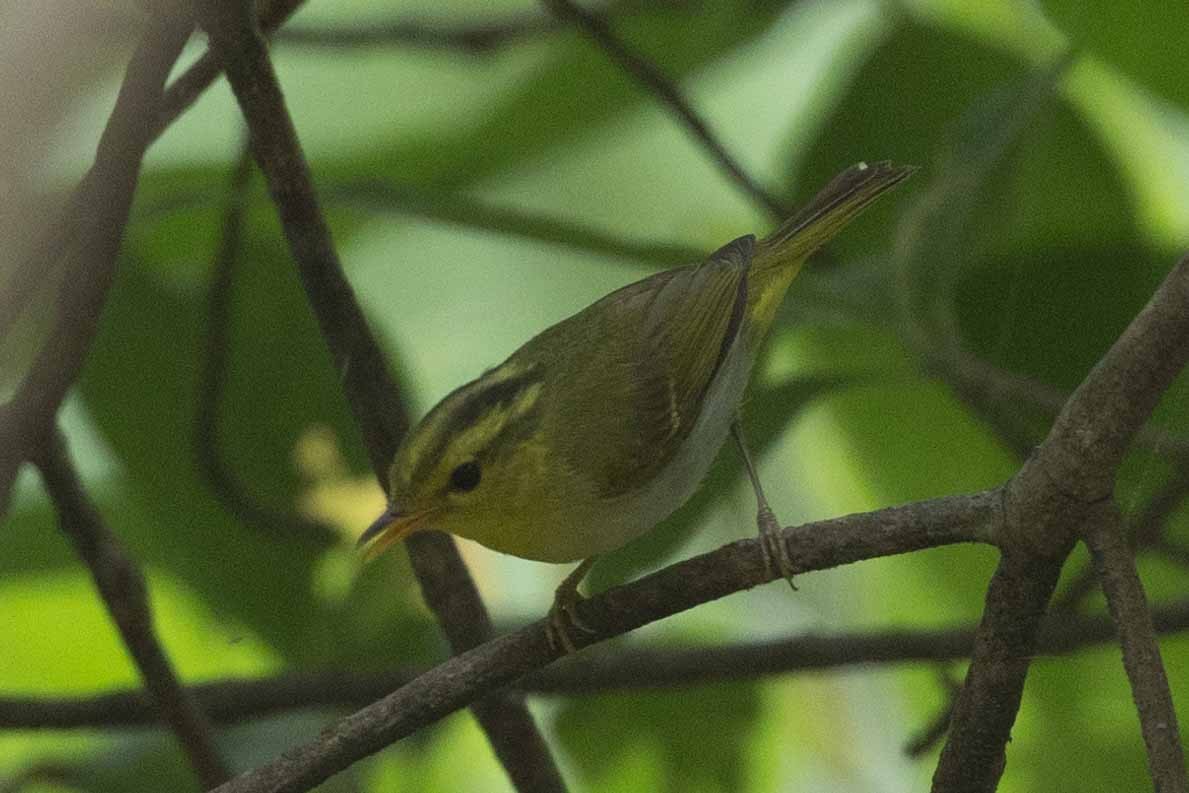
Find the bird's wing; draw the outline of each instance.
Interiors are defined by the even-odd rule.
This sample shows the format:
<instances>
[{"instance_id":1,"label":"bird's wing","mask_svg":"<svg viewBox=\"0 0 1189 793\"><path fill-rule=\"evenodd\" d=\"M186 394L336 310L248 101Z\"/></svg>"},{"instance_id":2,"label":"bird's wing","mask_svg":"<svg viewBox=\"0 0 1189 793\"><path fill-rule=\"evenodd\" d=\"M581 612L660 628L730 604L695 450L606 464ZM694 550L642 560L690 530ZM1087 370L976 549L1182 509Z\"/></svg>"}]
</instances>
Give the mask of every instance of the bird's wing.
<instances>
[{"instance_id":1,"label":"bird's wing","mask_svg":"<svg viewBox=\"0 0 1189 793\"><path fill-rule=\"evenodd\" d=\"M740 333L747 304L747 275L755 240L749 234L725 246L696 267L667 272L642 283L652 287L638 290L616 304L618 308L607 317L618 325L615 333L632 336L633 341L623 352L631 356L621 362L627 393L620 395L632 407L621 415L608 415L614 426L603 427L601 437L587 439L597 448L599 494L610 498L641 486L657 475L675 454L698 420L706 393Z\"/></svg>"}]
</instances>

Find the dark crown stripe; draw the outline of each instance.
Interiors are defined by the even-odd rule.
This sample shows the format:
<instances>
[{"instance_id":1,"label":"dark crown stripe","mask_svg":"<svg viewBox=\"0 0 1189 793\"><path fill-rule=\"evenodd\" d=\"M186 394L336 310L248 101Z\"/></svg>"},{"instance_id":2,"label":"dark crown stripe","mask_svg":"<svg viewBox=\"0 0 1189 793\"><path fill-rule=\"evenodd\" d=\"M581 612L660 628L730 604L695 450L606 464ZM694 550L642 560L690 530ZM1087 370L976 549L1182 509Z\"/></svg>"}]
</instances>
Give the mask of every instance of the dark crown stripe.
<instances>
[{"instance_id":1,"label":"dark crown stripe","mask_svg":"<svg viewBox=\"0 0 1189 793\"><path fill-rule=\"evenodd\" d=\"M482 377L460 387L443 399L438 408L449 412L442 418L431 447L420 458L419 468L433 467L444 453L451 440L466 428L478 424L489 412L509 406L528 388L542 381L541 365L536 364L515 375L485 383Z\"/></svg>"}]
</instances>

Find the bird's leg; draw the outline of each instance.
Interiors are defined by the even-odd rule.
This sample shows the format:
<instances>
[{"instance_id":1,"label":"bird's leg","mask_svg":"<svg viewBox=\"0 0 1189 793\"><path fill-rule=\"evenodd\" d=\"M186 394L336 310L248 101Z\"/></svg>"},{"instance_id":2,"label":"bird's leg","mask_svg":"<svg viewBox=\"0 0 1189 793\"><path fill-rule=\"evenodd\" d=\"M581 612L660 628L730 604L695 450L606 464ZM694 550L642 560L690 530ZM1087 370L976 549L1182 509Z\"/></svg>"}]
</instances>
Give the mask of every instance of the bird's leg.
<instances>
[{"instance_id":1,"label":"bird's leg","mask_svg":"<svg viewBox=\"0 0 1189 793\"><path fill-rule=\"evenodd\" d=\"M592 556L581 562L556 588L554 602L549 611L546 633L550 646L567 654L575 652L576 648L571 633L574 628L587 633L595 633L594 629L583 623L576 613L575 607L583 598L578 590L578 586L597 560L598 556Z\"/></svg>"},{"instance_id":2,"label":"bird's leg","mask_svg":"<svg viewBox=\"0 0 1189 793\"><path fill-rule=\"evenodd\" d=\"M731 425L731 433L742 456L749 479L757 500L757 524L766 567L771 572L781 574L793 589L797 590L793 577L794 564L787 548L780 536L781 526L768 503L744 438L740 417L737 415Z\"/></svg>"}]
</instances>

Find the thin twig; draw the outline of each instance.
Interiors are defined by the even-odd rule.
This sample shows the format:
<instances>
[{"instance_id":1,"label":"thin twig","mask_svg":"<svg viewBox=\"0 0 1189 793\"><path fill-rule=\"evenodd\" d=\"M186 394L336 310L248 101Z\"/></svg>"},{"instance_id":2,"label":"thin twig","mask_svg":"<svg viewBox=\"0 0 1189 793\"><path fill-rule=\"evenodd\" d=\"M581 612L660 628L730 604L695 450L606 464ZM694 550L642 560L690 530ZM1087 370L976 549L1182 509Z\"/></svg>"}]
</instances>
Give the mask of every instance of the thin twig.
<instances>
[{"instance_id":1,"label":"thin twig","mask_svg":"<svg viewBox=\"0 0 1189 793\"><path fill-rule=\"evenodd\" d=\"M284 755L219 787L218 793L295 793L309 788L360 759L558 659L559 650L550 645L543 620L494 639L446 661L395 692L325 729L317 739L286 751ZM996 490L967 495L952 496L783 529L779 540L786 544L796 574L828 568L867 559L950 544L983 541L995 531L1000 495ZM770 567L758 539L745 539L673 565L627 585L613 588L577 604L577 616L592 632L575 637L579 645L595 644L696 606L782 577Z\"/></svg>"},{"instance_id":2,"label":"thin twig","mask_svg":"<svg viewBox=\"0 0 1189 793\"><path fill-rule=\"evenodd\" d=\"M455 193L438 193L419 188L375 182L329 185L325 191L328 204L334 202L365 209L395 212L484 231L569 247L598 254L609 255L660 266L669 266L699 261L706 253L691 246L637 241L599 230L580 222L538 213L498 206L479 199Z\"/></svg>"},{"instance_id":3,"label":"thin twig","mask_svg":"<svg viewBox=\"0 0 1189 793\"><path fill-rule=\"evenodd\" d=\"M776 220L782 220L788 216L788 209L774 196L758 184L726 149L704 119L697 113L675 84L666 77L657 66L633 50L614 33L607 20L583 8L571 0L542 0L545 6L560 19L571 20L587 34L606 53L608 57L658 99L680 120L716 163L750 198L762 207Z\"/></svg>"},{"instance_id":4,"label":"thin twig","mask_svg":"<svg viewBox=\"0 0 1189 793\"><path fill-rule=\"evenodd\" d=\"M934 716L924 727L919 729L906 743L904 747L905 755L912 758L918 758L930 751L946 737L961 688L961 682L955 678L951 670L943 665L938 671L939 681L944 690L944 701ZM1044 639L1042 633L1038 640L1038 648L1042 648ZM970 638L973 642L973 630Z\"/></svg>"},{"instance_id":5,"label":"thin twig","mask_svg":"<svg viewBox=\"0 0 1189 793\"><path fill-rule=\"evenodd\" d=\"M995 791L1005 763L1005 748L1018 710L1029 665L1035 652L1035 639L1044 610L1061 569L1061 562L1005 551L991 582L962 692L955 705L945 746L933 778L933 793Z\"/></svg>"},{"instance_id":6,"label":"thin twig","mask_svg":"<svg viewBox=\"0 0 1189 793\"><path fill-rule=\"evenodd\" d=\"M347 48L409 46L437 50L453 50L475 55L488 54L510 44L527 40L555 31L562 26L556 19L537 13L519 13L506 18L474 23L453 24L414 20L376 21L355 27L321 28L290 27L277 32L274 39L278 44L335 49Z\"/></svg>"},{"instance_id":7,"label":"thin twig","mask_svg":"<svg viewBox=\"0 0 1189 793\"><path fill-rule=\"evenodd\" d=\"M243 221L252 166L251 154L246 144L231 175L219 244L212 268L212 280L208 295L208 327L195 418L194 444L199 468L219 500L246 526L265 530L277 537L290 537L300 534L325 544L335 537L328 528L293 511L281 512L259 502L227 466L220 449L219 436L219 415L228 372L228 357L230 346L232 295L236 266L240 253Z\"/></svg>"},{"instance_id":8,"label":"thin twig","mask_svg":"<svg viewBox=\"0 0 1189 793\"><path fill-rule=\"evenodd\" d=\"M1129 522L1127 534L1130 547L1135 551L1141 551L1153 546L1164 552L1164 535L1168 518L1189 493L1189 466L1179 463L1173 475L1149 501L1141 513ZM1076 574L1053 601L1052 610L1070 612L1077 610L1089 595L1097 589L1098 577L1092 561Z\"/></svg>"},{"instance_id":9,"label":"thin twig","mask_svg":"<svg viewBox=\"0 0 1189 793\"><path fill-rule=\"evenodd\" d=\"M224 65L228 79L248 125L252 150L279 212L283 229L306 293L343 382L344 393L362 433L372 466L383 487L387 485L387 468L410 421L379 346L368 327L340 263L265 44L257 27L252 2L203 0L196 3L198 15ZM436 532L411 537L407 547L424 596L456 653L489 639L491 627L487 612L451 538ZM514 694L498 693L474 704L473 710L514 784L522 791L561 791L566 788L548 747L523 702Z\"/></svg>"},{"instance_id":10,"label":"thin twig","mask_svg":"<svg viewBox=\"0 0 1189 793\"><path fill-rule=\"evenodd\" d=\"M322 28L291 27L280 30L274 37L274 41L281 44L335 49L344 48L408 46L437 50L454 50L473 55L489 54L508 45L524 42L564 29L567 21L539 13L523 12L485 20L454 23L404 19L389 21L378 20L354 27ZM608 3L599 13L604 16L622 16L650 7L650 3L632 0L628 2Z\"/></svg>"},{"instance_id":11,"label":"thin twig","mask_svg":"<svg viewBox=\"0 0 1189 793\"><path fill-rule=\"evenodd\" d=\"M146 120L154 117L161 103L163 84L191 31L189 20L153 16L128 66L114 107L98 144L95 162L40 252L52 256L74 256L59 295L56 322L12 400L0 408L0 508L4 508L16 469L53 431L57 411L81 370L97 328L98 318L115 272L116 262L144 154L151 138ZM24 265L48 273L56 267L55 261L32 261Z\"/></svg>"},{"instance_id":12,"label":"thin twig","mask_svg":"<svg viewBox=\"0 0 1189 793\"><path fill-rule=\"evenodd\" d=\"M975 625L933 630L905 629L837 634L801 634L784 639L719 646L610 648L566 657L550 667L523 677L514 688L529 694L572 697L614 691L679 688L805 672L826 672L868 666L967 659L974 641ZM396 668L370 674L335 668L322 671L292 672L264 678L219 680L195 684L191 690L210 718L219 724L234 724L293 709L362 707L411 682L428 669ZM140 690L124 690L84 697L0 697L0 729L61 729L142 726L156 723L156 712ZM1117 633L1107 616L1080 616L1044 618L1036 643L1036 656L1061 656L1113 641ZM1157 633L1168 636L1189 630L1189 599L1154 607L1153 620Z\"/></svg>"},{"instance_id":13,"label":"thin twig","mask_svg":"<svg viewBox=\"0 0 1189 793\"><path fill-rule=\"evenodd\" d=\"M1128 446L1189 357L1189 260L1188 256L1174 266L1154 295L1069 399L1048 436L1005 488L1003 533L995 538L1005 552L991 582L965 683L933 781L933 793L994 791L1005 764L1005 749L1018 708L1038 626L1081 521L1096 504L1111 496L1115 474Z\"/></svg>"},{"instance_id":14,"label":"thin twig","mask_svg":"<svg viewBox=\"0 0 1189 793\"><path fill-rule=\"evenodd\" d=\"M59 435L47 448L39 450L35 461L41 472L44 483L58 513L60 527L73 543L81 559L89 568L98 590L163 720L175 734L181 747L204 786L210 788L231 776L216 747L213 729L192 693L181 685L165 652L155 634L151 609L143 575L89 500L65 449L65 442Z\"/></svg>"},{"instance_id":15,"label":"thin twig","mask_svg":"<svg viewBox=\"0 0 1189 793\"><path fill-rule=\"evenodd\" d=\"M1018 415L1018 405L1029 405L1054 416L1060 412L1071 396L1068 392L1024 375L1003 369L964 351L960 351L952 358L952 364L945 373L947 379L952 378L956 386L970 395L978 403L996 411L1010 412L1014 408ZM1149 424L1141 427L1134 437L1135 444L1154 454L1168 455L1178 460L1189 460L1189 435Z\"/></svg>"},{"instance_id":16,"label":"thin twig","mask_svg":"<svg viewBox=\"0 0 1189 793\"><path fill-rule=\"evenodd\" d=\"M81 791L89 790L82 779L78 770L62 763L48 762L39 762L6 777L0 777L0 793L21 793L34 785L59 786Z\"/></svg>"},{"instance_id":17,"label":"thin twig","mask_svg":"<svg viewBox=\"0 0 1189 793\"><path fill-rule=\"evenodd\" d=\"M213 50L209 49L170 84L165 94L161 109L156 118L153 131L154 140L197 100L222 72L223 66ZM260 3L258 23L264 34L269 34L281 27L307 0L269 0Z\"/></svg>"},{"instance_id":18,"label":"thin twig","mask_svg":"<svg viewBox=\"0 0 1189 793\"><path fill-rule=\"evenodd\" d=\"M1158 793L1185 793L1189 785L1176 715L1150 611L1134 562L1133 556L1121 534L1121 519L1114 503L1109 501L1104 503L1086 526L1083 537L1091 553L1122 647L1123 662L1129 679L1147 751L1149 770Z\"/></svg>"}]
</instances>

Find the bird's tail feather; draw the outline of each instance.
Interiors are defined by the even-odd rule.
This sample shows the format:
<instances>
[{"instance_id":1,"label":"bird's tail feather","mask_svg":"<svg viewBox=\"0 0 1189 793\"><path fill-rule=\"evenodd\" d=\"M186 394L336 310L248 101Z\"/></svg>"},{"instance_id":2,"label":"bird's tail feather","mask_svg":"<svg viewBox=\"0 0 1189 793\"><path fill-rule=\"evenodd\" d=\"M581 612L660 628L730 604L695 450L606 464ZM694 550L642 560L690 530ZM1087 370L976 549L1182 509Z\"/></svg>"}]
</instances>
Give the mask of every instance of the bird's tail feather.
<instances>
[{"instance_id":1,"label":"bird's tail feather","mask_svg":"<svg viewBox=\"0 0 1189 793\"><path fill-rule=\"evenodd\" d=\"M861 163L850 167L834 178L805 208L783 223L770 235L761 242L759 246L763 254L757 258L756 264L763 268L783 265L802 261L834 236L858 214L883 193L907 177L917 169L913 166L904 166L885 161L871 164Z\"/></svg>"}]
</instances>

